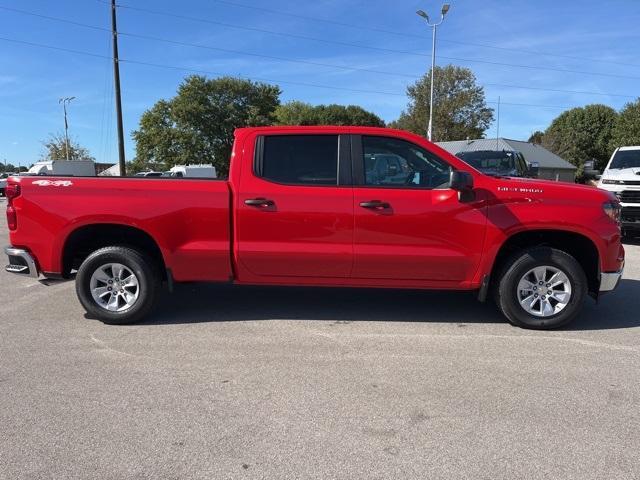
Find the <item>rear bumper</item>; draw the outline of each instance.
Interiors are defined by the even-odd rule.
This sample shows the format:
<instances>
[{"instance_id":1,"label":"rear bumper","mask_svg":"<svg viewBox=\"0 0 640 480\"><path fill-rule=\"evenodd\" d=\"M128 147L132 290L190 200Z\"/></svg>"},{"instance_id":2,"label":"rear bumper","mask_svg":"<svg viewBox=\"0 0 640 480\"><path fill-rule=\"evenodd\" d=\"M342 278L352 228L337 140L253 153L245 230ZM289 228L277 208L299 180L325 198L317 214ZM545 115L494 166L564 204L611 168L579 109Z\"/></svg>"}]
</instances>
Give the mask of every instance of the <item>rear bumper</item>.
<instances>
[{"instance_id":1,"label":"rear bumper","mask_svg":"<svg viewBox=\"0 0 640 480\"><path fill-rule=\"evenodd\" d=\"M602 293L611 291L615 289L618 285L622 277L624 268L624 262L619 271L615 272L604 273L604 272L600 274L600 285L599 292Z\"/></svg>"},{"instance_id":2,"label":"rear bumper","mask_svg":"<svg viewBox=\"0 0 640 480\"><path fill-rule=\"evenodd\" d=\"M4 249L5 253L8 257L9 263L5 268L6 271L12 273L20 275L27 276L34 278L39 278L39 273L35 261L31 255L25 249L14 248L9 246Z\"/></svg>"}]
</instances>

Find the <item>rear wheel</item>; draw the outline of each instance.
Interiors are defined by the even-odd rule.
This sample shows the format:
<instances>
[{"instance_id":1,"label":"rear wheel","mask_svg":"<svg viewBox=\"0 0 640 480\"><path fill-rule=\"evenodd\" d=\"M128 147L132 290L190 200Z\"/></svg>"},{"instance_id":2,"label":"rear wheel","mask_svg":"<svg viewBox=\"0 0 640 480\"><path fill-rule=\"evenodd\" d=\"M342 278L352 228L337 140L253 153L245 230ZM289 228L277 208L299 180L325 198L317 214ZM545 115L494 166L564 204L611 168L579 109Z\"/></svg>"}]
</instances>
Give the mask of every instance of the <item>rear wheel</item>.
<instances>
[{"instance_id":1,"label":"rear wheel","mask_svg":"<svg viewBox=\"0 0 640 480\"><path fill-rule=\"evenodd\" d=\"M81 265L76 276L76 290L79 300L90 316L108 324L126 324L136 322L148 314L154 306L160 287L160 275L153 261L137 250L125 247L112 246L100 249L92 253Z\"/></svg>"},{"instance_id":2,"label":"rear wheel","mask_svg":"<svg viewBox=\"0 0 640 480\"><path fill-rule=\"evenodd\" d=\"M571 322L581 310L587 290L587 279L582 267L573 257L562 251L546 247L537 247L514 255L504 266L498 280L496 291L496 302L503 313L512 324L525 328L540 329L550 329L559 328Z\"/></svg>"}]
</instances>

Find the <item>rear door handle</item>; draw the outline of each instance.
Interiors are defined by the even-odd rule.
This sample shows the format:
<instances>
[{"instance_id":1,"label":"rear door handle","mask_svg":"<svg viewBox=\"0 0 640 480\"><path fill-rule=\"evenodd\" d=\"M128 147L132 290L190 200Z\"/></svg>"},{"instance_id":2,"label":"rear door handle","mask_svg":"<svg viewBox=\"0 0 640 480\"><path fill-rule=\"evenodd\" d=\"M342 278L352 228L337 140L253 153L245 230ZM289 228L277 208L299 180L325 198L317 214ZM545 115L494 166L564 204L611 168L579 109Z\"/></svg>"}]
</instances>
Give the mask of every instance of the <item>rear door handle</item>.
<instances>
[{"instance_id":1,"label":"rear door handle","mask_svg":"<svg viewBox=\"0 0 640 480\"><path fill-rule=\"evenodd\" d=\"M275 205L275 202L269 199L263 198L255 198L251 199L246 199L244 202L246 205L264 208L270 207Z\"/></svg>"},{"instance_id":2,"label":"rear door handle","mask_svg":"<svg viewBox=\"0 0 640 480\"><path fill-rule=\"evenodd\" d=\"M371 200L373 201L369 201L361 202L359 205L364 208L380 210L384 209L388 209L392 207L389 203L378 200Z\"/></svg>"}]
</instances>

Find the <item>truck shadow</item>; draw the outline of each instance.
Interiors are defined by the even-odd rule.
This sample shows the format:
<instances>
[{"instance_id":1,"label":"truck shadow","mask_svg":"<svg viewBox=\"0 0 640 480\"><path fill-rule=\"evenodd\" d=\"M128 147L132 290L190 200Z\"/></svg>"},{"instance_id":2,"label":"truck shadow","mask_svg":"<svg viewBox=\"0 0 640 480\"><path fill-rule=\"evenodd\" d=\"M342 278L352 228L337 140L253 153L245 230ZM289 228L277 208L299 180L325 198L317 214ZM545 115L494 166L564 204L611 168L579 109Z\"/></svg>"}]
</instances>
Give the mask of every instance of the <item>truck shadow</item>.
<instances>
[{"instance_id":1,"label":"truck shadow","mask_svg":"<svg viewBox=\"0 0 640 480\"><path fill-rule=\"evenodd\" d=\"M155 324L178 324L208 322L227 322L284 319L289 320L319 320L333 322L381 321L390 322L438 322L464 324L477 323L502 323L506 322L492 302L482 304L477 301L473 293L349 288L252 287L203 284L178 284L174 293L163 298L155 311L145 322ZM624 279L616 291L603 297L598 305L588 297L580 317L564 330L599 330L640 327L640 280Z\"/></svg>"}]
</instances>

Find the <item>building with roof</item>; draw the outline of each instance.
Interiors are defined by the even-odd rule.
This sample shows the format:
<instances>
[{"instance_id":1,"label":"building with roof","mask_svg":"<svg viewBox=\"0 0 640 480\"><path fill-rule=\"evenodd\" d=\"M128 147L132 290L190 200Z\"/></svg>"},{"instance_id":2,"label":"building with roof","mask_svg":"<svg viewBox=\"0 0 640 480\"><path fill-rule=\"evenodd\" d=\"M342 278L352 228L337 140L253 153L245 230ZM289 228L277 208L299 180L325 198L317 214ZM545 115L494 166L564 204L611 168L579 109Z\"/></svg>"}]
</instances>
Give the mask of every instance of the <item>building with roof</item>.
<instances>
[{"instance_id":1,"label":"building with roof","mask_svg":"<svg viewBox=\"0 0 640 480\"><path fill-rule=\"evenodd\" d=\"M467 151L483 151L487 150L510 151L516 151L521 153L529 164L537 162L539 166L539 178L559 181L574 182L577 167L539 145L527 142L503 138L483 139L440 142L436 143L442 148L455 155L460 152Z\"/></svg>"},{"instance_id":2,"label":"building with roof","mask_svg":"<svg viewBox=\"0 0 640 480\"><path fill-rule=\"evenodd\" d=\"M108 164L109 165L108 167L103 169L99 172L96 174L99 176L120 176L120 169L119 164Z\"/></svg>"}]
</instances>

